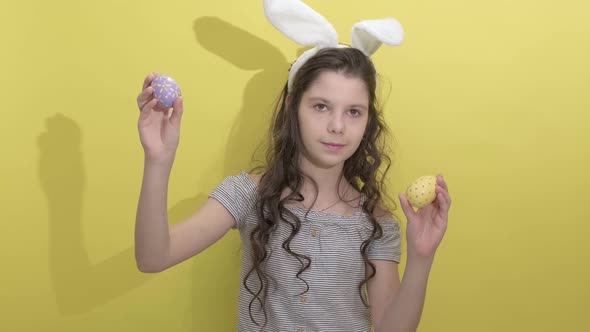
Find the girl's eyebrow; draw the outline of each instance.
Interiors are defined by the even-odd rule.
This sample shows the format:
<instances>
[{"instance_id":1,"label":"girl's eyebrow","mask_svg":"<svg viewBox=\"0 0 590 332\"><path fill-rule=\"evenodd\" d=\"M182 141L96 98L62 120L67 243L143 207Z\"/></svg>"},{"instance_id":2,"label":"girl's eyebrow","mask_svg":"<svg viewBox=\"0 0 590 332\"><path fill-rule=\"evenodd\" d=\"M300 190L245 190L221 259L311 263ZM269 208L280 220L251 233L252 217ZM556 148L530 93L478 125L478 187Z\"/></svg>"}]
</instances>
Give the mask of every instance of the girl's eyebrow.
<instances>
[{"instance_id":1,"label":"girl's eyebrow","mask_svg":"<svg viewBox=\"0 0 590 332\"><path fill-rule=\"evenodd\" d=\"M329 101L321 97L311 97L310 96L309 101L315 101L327 104L331 104ZM367 106L360 104L354 104L349 106L352 108L358 108L366 110L367 108Z\"/></svg>"}]
</instances>

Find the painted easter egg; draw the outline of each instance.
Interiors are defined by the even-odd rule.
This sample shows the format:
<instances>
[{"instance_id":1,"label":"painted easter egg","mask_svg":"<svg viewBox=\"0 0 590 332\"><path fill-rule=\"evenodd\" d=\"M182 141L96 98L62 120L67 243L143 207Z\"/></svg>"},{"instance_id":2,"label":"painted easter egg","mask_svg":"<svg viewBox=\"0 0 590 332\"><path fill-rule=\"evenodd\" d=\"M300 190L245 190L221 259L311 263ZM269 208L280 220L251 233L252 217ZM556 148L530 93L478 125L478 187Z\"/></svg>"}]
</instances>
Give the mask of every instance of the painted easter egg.
<instances>
[{"instance_id":1,"label":"painted easter egg","mask_svg":"<svg viewBox=\"0 0 590 332\"><path fill-rule=\"evenodd\" d=\"M181 94L181 90L175 80L168 76L163 75L159 75L152 81L151 85L154 89L154 95L158 100L159 106L166 108L171 108L174 102Z\"/></svg>"},{"instance_id":2,"label":"painted easter egg","mask_svg":"<svg viewBox=\"0 0 590 332\"><path fill-rule=\"evenodd\" d=\"M436 176L422 176L415 181L408 187L406 191L406 195L407 199L411 205L417 208L422 208L433 202L436 196Z\"/></svg>"}]
</instances>

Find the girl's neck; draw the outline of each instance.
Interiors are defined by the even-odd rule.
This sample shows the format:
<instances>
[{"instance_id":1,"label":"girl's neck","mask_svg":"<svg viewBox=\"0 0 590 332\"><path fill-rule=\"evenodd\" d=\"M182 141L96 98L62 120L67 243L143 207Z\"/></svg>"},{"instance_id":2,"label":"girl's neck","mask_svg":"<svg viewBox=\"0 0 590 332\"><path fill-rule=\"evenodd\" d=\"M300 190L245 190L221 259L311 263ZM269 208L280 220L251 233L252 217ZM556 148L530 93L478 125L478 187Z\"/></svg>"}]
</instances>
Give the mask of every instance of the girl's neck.
<instances>
[{"instance_id":1,"label":"girl's neck","mask_svg":"<svg viewBox=\"0 0 590 332\"><path fill-rule=\"evenodd\" d=\"M303 205L308 208L319 210L336 208L343 203L354 206L356 201L360 195L343 176L343 163L337 166L330 168L321 168L312 164L303 157L300 163L300 167L304 175L304 181L301 189L301 193L304 197ZM313 181L318 186L315 188Z\"/></svg>"}]
</instances>

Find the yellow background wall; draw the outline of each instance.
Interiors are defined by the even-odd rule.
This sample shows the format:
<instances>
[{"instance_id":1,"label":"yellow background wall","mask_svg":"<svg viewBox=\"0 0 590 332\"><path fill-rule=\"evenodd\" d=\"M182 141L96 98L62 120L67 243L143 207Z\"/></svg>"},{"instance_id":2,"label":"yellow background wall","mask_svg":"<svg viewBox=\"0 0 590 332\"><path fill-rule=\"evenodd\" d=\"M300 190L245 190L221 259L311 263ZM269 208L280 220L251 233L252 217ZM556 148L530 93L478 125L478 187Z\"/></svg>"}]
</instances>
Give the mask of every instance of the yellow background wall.
<instances>
[{"instance_id":1,"label":"yellow background wall","mask_svg":"<svg viewBox=\"0 0 590 332\"><path fill-rule=\"evenodd\" d=\"M235 325L240 242L234 232L200 256L155 276L136 272L133 256L134 215L140 186L143 157L136 130L137 110L134 100L150 70L172 75L182 86L185 102L181 143L171 180L169 198L171 222L177 222L192 212L224 177L244 168L260 134L266 130L268 111L285 80L289 64L301 49L270 26L263 16L262 1L44 1L22 0L0 5L1 60L0 91L2 98L0 185L1 215L0 331L232 331ZM396 138L396 164L391 177L393 197L417 176L439 172L446 176L454 201L449 228L432 272L420 331L589 331L590 281L589 207L590 167L590 27L588 2L577 0L466 1L396 1L386 0L344 1L308 0L309 4L332 21L343 42L349 43L351 24L366 18L396 17L404 26L407 37L402 47L382 47L373 58L391 90L384 112Z\"/></svg>"}]
</instances>

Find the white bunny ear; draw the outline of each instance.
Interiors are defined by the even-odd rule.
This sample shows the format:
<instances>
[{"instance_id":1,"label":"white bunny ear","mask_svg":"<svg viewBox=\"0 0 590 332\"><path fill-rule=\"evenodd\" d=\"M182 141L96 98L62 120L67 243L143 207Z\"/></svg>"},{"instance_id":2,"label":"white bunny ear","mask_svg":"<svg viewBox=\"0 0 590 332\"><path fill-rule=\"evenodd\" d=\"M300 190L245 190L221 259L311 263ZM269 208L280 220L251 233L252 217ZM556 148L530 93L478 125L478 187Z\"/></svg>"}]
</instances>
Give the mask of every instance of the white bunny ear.
<instances>
[{"instance_id":1,"label":"white bunny ear","mask_svg":"<svg viewBox=\"0 0 590 332\"><path fill-rule=\"evenodd\" d=\"M387 19L367 20L354 24L352 31L352 47L359 49L368 56L370 56L384 43L391 46L401 44L404 37L404 32L400 23L396 20L392 18L385 18Z\"/></svg>"},{"instance_id":2,"label":"white bunny ear","mask_svg":"<svg viewBox=\"0 0 590 332\"><path fill-rule=\"evenodd\" d=\"M317 46L318 48L329 47L334 47L338 45L338 36L334 28L324 17L302 2L298 0L264 0L263 4L266 17L271 23L276 28L292 40L301 45L308 46Z\"/></svg>"}]
</instances>

